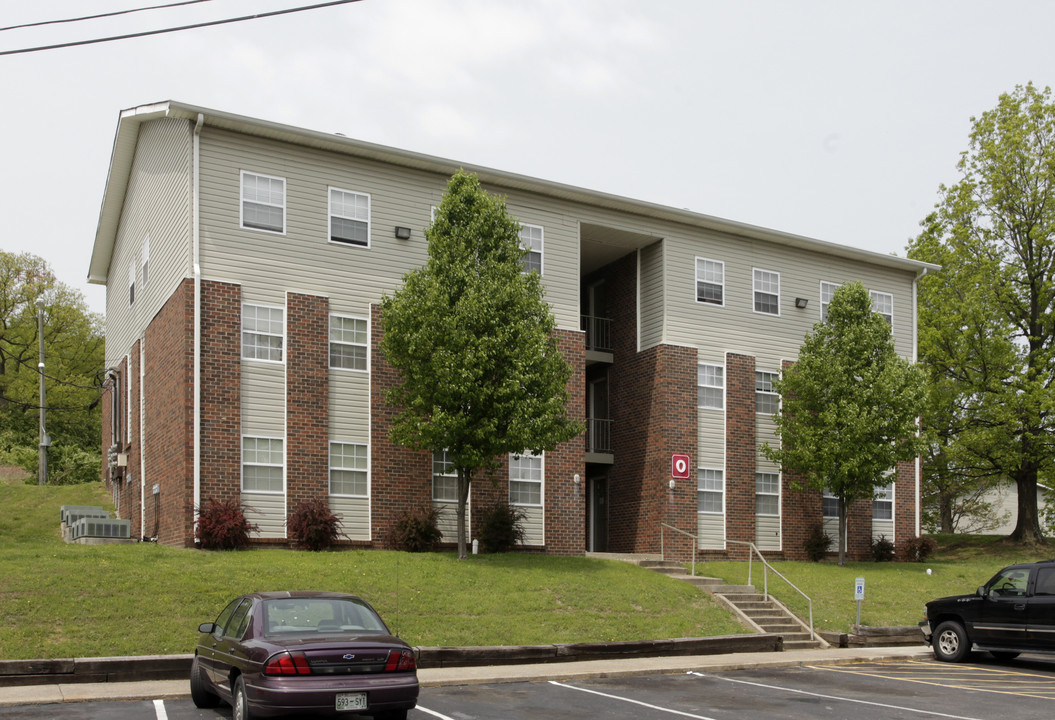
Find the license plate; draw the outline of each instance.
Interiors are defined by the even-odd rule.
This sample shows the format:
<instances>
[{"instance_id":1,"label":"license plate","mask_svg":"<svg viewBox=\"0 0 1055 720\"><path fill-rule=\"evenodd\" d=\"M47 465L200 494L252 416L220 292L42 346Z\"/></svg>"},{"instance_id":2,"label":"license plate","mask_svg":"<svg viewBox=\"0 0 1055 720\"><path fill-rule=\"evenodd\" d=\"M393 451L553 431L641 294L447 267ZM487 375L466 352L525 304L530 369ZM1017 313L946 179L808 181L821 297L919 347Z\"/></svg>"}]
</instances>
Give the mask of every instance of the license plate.
<instances>
[{"instance_id":1,"label":"license plate","mask_svg":"<svg viewBox=\"0 0 1055 720\"><path fill-rule=\"evenodd\" d=\"M336 696L336 702L335 711L358 711L367 709L367 695L364 691L357 693L338 693Z\"/></svg>"}]
</instances>

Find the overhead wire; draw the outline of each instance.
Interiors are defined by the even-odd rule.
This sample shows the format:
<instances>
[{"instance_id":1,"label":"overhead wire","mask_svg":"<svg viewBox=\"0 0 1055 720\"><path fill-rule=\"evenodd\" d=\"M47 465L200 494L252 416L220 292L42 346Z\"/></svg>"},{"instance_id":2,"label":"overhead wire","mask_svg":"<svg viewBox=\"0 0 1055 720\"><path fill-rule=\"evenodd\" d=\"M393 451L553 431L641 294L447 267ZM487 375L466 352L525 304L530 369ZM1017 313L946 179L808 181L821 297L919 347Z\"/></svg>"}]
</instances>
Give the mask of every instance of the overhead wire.
<instances>
[{"instance_id":1,"label":"overhead wire","mask_svg":"<svg viewBox=\"0 0 1055 720\"><path fill-rule=\"evenodd\" d=\"M19 29L85 21L117 16L134 13L196 4L214 1L212 0L182 0L182 1L165 4L114 11L78 17L53 20L49 20L26 23L4 27L0 27L0 32Z\"/></svg>"},{"instance_id":2,"label":"overhead wire","mask_svg":"<svg viewBox=\"0 0 1055 720\"><path fill-rule=\"evenodd\" d=\"M240 22L308 11L357 2L362 0L329 0L331 1L312 5L285 9L232 18L197 23L186 25L106 37L11 50L0 50L0 56L20 54L73 47L143 37Z\"/></svg>"}]
</instances>

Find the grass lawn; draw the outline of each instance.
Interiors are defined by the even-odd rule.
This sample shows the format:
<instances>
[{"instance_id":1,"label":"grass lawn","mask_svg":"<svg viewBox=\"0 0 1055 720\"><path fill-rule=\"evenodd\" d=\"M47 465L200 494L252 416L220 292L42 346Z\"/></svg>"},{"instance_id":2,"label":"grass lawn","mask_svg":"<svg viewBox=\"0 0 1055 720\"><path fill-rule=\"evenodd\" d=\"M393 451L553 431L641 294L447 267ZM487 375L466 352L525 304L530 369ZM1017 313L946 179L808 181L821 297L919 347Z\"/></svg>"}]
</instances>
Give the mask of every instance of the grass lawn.
<instances>
[{"instance_id":1,"label":"grass lawn","mask_svg":"<svg viewBox=\"0 0 1055 720\"><path fill-rule=\"evenodd\" d=\"M274 549L224 553L170 548L145 543L99 546L65 545L58 530L60 505L109 505L109 497L100 485L43 488L10 480L0 480L0 602L0 659L12 659L189 653L198 623L213 619L228 600L243 592L280 589L313 589L354 592L368 599L396 631L414 646L517 645L694 637L743 633L744 629L708 597L686 584L622 562L516 554L480 555L461 562L451 553L413 554L375 550L314 553ZM1055 550L1012 547L999 538L938 537L942 546L936 559L924 564L854 563L842 568L833 563L778 562L775 566L813 598L815 623L821 630L848 631L855 619L854 578L866 578L863 625L915 625L928 598L971 591L1007 563L1055 556ZM747 581L747 562L697 563L697 572L740 584ZM770 592L805 615L805 606L777 579L770 579ZM761 588L761 568L755 563L753 581Z\"/></svg>"}]
</instances>

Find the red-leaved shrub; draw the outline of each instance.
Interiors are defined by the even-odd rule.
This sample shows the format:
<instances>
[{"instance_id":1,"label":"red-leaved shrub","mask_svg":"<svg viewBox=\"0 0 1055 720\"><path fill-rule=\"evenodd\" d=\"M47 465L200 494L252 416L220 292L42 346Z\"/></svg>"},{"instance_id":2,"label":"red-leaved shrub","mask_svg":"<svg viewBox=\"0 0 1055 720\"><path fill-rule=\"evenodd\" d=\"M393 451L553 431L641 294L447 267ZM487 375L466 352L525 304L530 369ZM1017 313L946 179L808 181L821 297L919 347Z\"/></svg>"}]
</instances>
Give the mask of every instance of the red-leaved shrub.
<instances>
[{"instance_id":1,"label":"red-leaved shrub","mask_svg":"<svg viewBox=\"0 0 1055 720\"><path fill-rule=\"evenodd\" d=\"M257 526L250 523L246 517L241 502L235 499L223 500L210 498L204 500L198 510L198 519L196 525L197 535L203 549L220 550L233 550L248 548L250 532L257 530Z\"/></svg>"},{"instance_id":2,"label":"red-leaved shrub","mask_svg":"<svg viewBox=\"0 0 1055 720\"><path fill-rule=\"evenodd\" d=\"M287 525L291 537L297 545L312 551L320 551L333 547L343 535L339 529L340 518L331 511L328 501L320 495L312 499L299 503L288 518Z\"/></svg>"}]
</instances>

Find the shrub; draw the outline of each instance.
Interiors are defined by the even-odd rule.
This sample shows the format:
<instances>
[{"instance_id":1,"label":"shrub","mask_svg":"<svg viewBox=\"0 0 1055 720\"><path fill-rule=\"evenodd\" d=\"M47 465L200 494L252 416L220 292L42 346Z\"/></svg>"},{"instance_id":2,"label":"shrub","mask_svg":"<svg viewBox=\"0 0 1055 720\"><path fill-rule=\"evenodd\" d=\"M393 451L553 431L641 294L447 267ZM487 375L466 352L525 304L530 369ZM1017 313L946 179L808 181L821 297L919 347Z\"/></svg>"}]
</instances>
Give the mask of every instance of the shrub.
<instances>
[{"instance_id":1,"label":"shrub","mask_svg":"<svg viewBox=\"0 0 1055 720\"><path fill-rule=\"evenodd\" d=\"M335 546L341 536L346 537L339 529L340 518L332 512L326 498L318 496L312 499L299 503L288 518L287 527L292 538L297 545L302 546L311 551L319 551L328 549Z\"/></svg>"},{"instance_id":2,"label":"shrub","mask_svg":"<svg viewBox=\"0 0 1055 720\"><path fill-rule=\"evenodd\" d=\"M479 523L476 535L483 552L496 553L508 551L523 542L525 533L523 525L527 513L521 508L501 501L495 503L482 509L479 515Z\"/></svg>"},{"instance_id":3,"label":"shrub","mask_svg":"<svg viewBox=\"0 0 1055 720\"><path fill-rule=\"evenodd\" d=\"M882 535L873 539L871 545L871 554L874 562L888 562L894 559L895 549L893 542Z\"/></svg>"},{"instance_id":4,"label":"shrub","mask_svg":"<svg viewBox=\"0 0 1055 720\"><path fill-rule=\"evenodd\" d=\"M832 543L832 538L824 531L822 522L812 522L809 527L803 546L808 558L813 562L817 562L823 559L829 550Z\"/></svg>"},{"instance_id":5,"label":"shrub","mask_svg":"<svg viewBox=\"0 0 1055 720\"><path fill-rule=\"evenodd\" d=\"M235 499L221 500L210 498L204 500L198 511L198 519L196 525L198 538L203 549L228 550L247 548L249 544L249 533L258 528L247 520L241 502Z\"/></svg>"},{"instance_id":6,"label":"shrub","mask_svg":"<svg viewBox=\"0 0 1055 720\"><path fill-rule=\"evenodd\" d=\"M426 552L435 549L441 538L442 534L438 527L439 512L430 503L419 507L406 510L400 515L388 533L388 544L396 549L411 552Z\"/></svg>"},{"instance_id":7,"label":"shrub","mask_svg":"<svg viewBox=\"0 0 1055 720\"><path fill-rule=\"evenodd\" d=\"M901 560L907 562L923 562L931 556L937 550L937 543L933 538L927 537L912 537L902 541L899 548L898 555Z\"/></svg>"}]
</instances>

